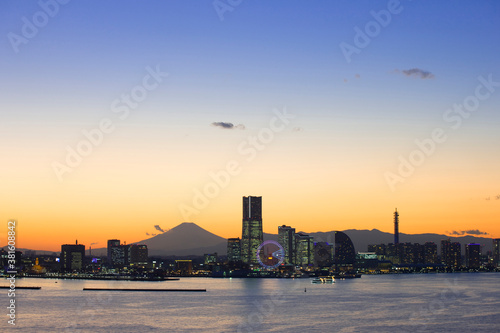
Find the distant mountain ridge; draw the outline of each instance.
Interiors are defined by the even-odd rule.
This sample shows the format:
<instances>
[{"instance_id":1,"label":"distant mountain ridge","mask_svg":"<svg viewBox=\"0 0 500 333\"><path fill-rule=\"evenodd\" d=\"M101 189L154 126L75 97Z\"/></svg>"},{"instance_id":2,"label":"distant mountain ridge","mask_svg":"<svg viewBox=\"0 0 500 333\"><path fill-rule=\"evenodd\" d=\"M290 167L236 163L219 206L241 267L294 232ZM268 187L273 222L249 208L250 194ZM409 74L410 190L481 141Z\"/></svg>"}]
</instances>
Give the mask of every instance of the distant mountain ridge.
<instances>
[{"instance_id":1,"label":"distant mountain ridge","mask_svg":"<svg viewBox=\"0 0 500 333\"><path fill-rule=\"evenodd\" d=\"M440 234L434 234L430 233L422 234L411 234L399 233L399 242L404 243L408 242L413 243L425 244L427 242L433 242L437 244L438 248L438 253L440 253L440 246L441 240L448 239L452 242L458 242L462 244L462 255L465 255L465 245L471 243L477 243L482 245L482 253L484 254L488 251L493 251L492 238L469 236L453 237ZM367 230L348 229L342 231L350 237L354 245L356 252L367 252L369 244L386 244L394 242L394 234L392 233L383 232L377 229ZM326 241L324 242L334 243L335 235L335 231L331 231L327 232L313 232L305 233L314 237L314 242ZM264 240L277 240L279 235L273 234L264 234Z\"/></svg>"},{"instance_id":2,"label":"distant mountain ridge","mask_svg":"<svg viewBox=\"0 0 500 333\"><path fill-rule=\"evenodd\" d=\"M189 222L185 222L165 232L148 239L137 242L131 244L147 244L150 256L200 256L206 253L212 253L216 252L220 255L226 255L227 247L227 239L214 234L200 227L194 223ZM482 245L482 253L484 254L488 251L492 251L492 238L470 236L452 237L444 235L427 233L425 234L411 234L399 233L399 241L403 243L407 242L424 244L426 242L432 242L436 243L440 252L440 244L441 240L449 238L452 242L460 242L462 245L462 255L465 254L465 244L472 243L478 243ZM374 229L370 230L362 230L350 229L342 231L352 239L356 252L366 252L369 244L393 243L394 239L393 234ZM335 231L327 232L312 232L306 233L314 237L315 242L323 241L331 243L334 243L334 239ZM106 248L100 248L96 249L92 249L92 255L99 256L107 255ZM274 234L264 233L264 240L278 240L278 235ZM34 250L39 254L50 254L55 253L52 251L44 251ZM233 237L241 237L240 233ZM89 249L87 248L86 254L89 255ZM25 251L31 251L28 249L21 249Z\"/></svg>"}]
</instances>

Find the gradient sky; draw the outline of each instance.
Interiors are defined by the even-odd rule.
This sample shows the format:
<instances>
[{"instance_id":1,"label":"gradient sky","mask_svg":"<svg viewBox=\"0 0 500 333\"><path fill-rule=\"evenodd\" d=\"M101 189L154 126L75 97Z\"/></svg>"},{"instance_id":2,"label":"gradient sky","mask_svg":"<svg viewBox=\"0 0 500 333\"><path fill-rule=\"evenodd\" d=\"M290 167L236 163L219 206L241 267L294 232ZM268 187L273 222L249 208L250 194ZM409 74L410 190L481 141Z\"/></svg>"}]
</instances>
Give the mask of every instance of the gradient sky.
<instances>
[{"instance_id":1,"label":"gradient sky","mask_svg":"<svg viewBox=\"0 0 500 333\"><path fill-rule=\"evenodd\" d=\"M496 1L401 1L387 23L370 33L369 41L346 61L340 45L355 45L355 28L378 27L371 12L388 11L389 1L244 1L221 14L211 1L73 1L63 5L48 6L49 16L37 1L0 1L0 155L0 222L0 245L5 245L8 219L18 220L18 247L53 250L76 239L87 246L104 247L107 239L117 238L128 243L145 239L158 232L154 225L166 230L187 220L223 237L241 237L242 195L263 196L264 232L277 233L278 225L286 224L306 232L375 228L392 233L392 212L398 207L401 233L445 233L478 230L490 237L500 237L500 85L478 88L481 77L500 83L500 3ZM85 138L81 131L95 129L107 117L115 128L70 172L59 179L52 165L65 162L68 147L75 149ZM418 155L415 140L428 139L437 127L447 135L411 174L391 188L386 180L387 173L398 174L400 159ZM209 173L225 169L230 160L238 164L240 172L202 208L186 218L180 207L193 206L194 193L213 182ZM149 67L169 74L122 120L113 102L141 86ZM237 147L249 147L248 140L268 128L276 110L285 110L295 117L250 161ZM453 105L472 101L477 89L488 94L460 124L442 118ZM230 129L214 126L214 121L244 125ZM28 29L35 22L37 31Z\"/></svg>"}]
</instances>

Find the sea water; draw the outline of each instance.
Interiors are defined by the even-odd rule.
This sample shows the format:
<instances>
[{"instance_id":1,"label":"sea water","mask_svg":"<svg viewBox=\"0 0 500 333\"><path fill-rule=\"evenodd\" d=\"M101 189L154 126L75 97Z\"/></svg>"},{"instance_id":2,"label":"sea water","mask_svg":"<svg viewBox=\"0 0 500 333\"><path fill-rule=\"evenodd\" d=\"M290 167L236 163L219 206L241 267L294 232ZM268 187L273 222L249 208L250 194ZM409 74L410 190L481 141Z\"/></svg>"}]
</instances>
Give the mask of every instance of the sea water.
<instances>
[{"instance_id":1,"label":"sea water","mask_svg":"<svg viewBox=\"0 0 500 333\"><path fill-rule=\"evenodd\" d=\"M24 332L266 332L491 332L500 331L500 273L495 273L362 275L359 279L338 280L333 284L312 284L310 279L244 279L182 278L178 281L165 281L159 282L37 279L29 278L16 280L17 286L42 286L40 290L16 289L16 326L8 324L8 289L0 289L0 307L4 313L0 327L0 331L17 330ZM162 292L84 291L83 288L111 288L206 289L206 292ZM8 285L6 279L1 285Z\"/></svg>"}]
</instances>

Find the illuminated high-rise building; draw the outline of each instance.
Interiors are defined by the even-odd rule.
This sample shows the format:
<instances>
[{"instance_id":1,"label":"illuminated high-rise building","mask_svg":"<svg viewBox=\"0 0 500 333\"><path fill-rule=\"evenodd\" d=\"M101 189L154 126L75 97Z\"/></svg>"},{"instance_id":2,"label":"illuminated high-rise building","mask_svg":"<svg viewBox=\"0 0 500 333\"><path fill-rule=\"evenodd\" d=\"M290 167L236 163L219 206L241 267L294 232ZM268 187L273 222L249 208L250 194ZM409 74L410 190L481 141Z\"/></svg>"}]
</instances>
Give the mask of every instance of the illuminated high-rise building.
<instances>
[{"instance_id":1,"label":"illuminated high-rise building","mask_svg":"<svg viewBox=\"0 0 500 333\"><path fill-rule=\"evenodd\" d=\"M457 268L461 267L462 262L461 251L461 244L458 242L454 242L450 244L449 262L451 267Z\"/></svg>"},{"instance_id":2,"label":"illuminated high-rise building","mask_svg":"<svg viewBox=\"0 0 500 333\"><path fill-rule=\"evenodd\" d=\"M120 246L120 240L116 239L112 239L107 241L107 259L109 264L111 264L115 261L114 257L115 255L115 251L113 248Z\"/></svg>"},{"instance_id":3,"label":"illuminated high-rise building","mask_svg":"<svg viewBox=\"0 0 500 333\"><path fill-rule=\"evenodd\" d=\"M352 269L356 259L356 255L354 246L351 240L348 235L344 233L339 231L335 231L335 251L334 255L335 265L337 270L347 270Z\"/></svg>"},{"instance_id":4,"label":"illuminated high-rise building","mask_svg":"<svg viewBox=\"0 0 500 333\"><path fill-rule=\"evenodd\" d=\"M278 227L278 240L279 244L283 247L284 251L284 264L295 264L295 254L296 250L295 245L296 245L295 238L295 229L289 226L283 225Z\"/></svg>"},{"instance_id":5,"label":"illuminated high-rise building","mask_svg":"<svg viewBox=\"0 0 500 333\"><path fill-rule=\"evenodd\" d=\"M112 240L108 240L108 246L107 250L108 258L108 263L110 267L121 268L128 266L131 262L131 245L121 245L119 240L114 239ZM147 252L147 247L146 250Z\"/></svg>"},{"instance_id":6,"label":"illuminated high-rise building","mask_svg":"<svg viewBox=\"0 0 500 333\"><path fill-rule=\"evenodd\" d=\"M62 272L80 272L84 269L85 251L85 246L80 244L76 240L76 244L67 244L61 246L61 255L60 259L61 269Z\"/></svg>"},{"instance_id":7,"label":"illuminated high-rise building","mask_svg":"<svg viewBox=\"0 0 500 333\"><path fill-rule=\"evenodd\" d=\"M451 242L450 239L441 241L441 262L448 267L457 268L461 266L461 244L458 242Z\"/></svg>"},{"instance_id":8,"label":"illuminated high-rise building","mask_svg":"<svg viewBox=\"0 0 500 333\"><path fill-rule=\"evenodd\" d=\"M451 265L450 254L450 249L451 243L450 239L445 239L447 240L441 240L441 263L447 266L449 266Z\"/></svg>"},{"instance_id":9,"label":"illuminated high-rise building","mask_svg":"<svg viewBox=\"0 0 500 333\"><path fill-rule=\"evenodd\" d=\"M243 219L242 228L241 251L241 255L243 263L258 264L257 254L256 253L259 246L263 241L262 220L262 197L247 196L249 197L243 197Z\"/></svg>"},{"instance_id":10,"label":"illuminated high-rise building","mask_svg":"<svg viewBox=\"0 0 500 333\"><path fill-rule=\"evenodd\" d=\"M471 244L467 244L465 249L466 251L466 267L471 268L479 268L481 263L480 261L481 253L481 246L480 244L476 244L470 243Z\"/></svg>"},{"instance_id":11,"label":"illuminated high-rise building","mask_svg":"<svg viewBox=\"0 0 500 333\"><path fill-rule=\"evenodd\" d=\"M143 244L134 244L130 245L130 263L134 265L142 266L147 265L148 261L148 249L147 245Z\"/></svg>"},{"instance_id":12,"label":"illuminated high-rise building","mask_svg":"<svg viewBox=\"0 0 500 333\"><path fill-rule=\"evenodd\" d=\"M204 254L204 265L209 266L209 265L213 265L217 264L218 260L218 256L217 252L214 253Z\"/></svg>"},{"instance_id":13,"label":"illuminated high-rise building","mask_svg":"<svg viewBox=\"0 0 500 333\"><path fill-rule=\"evenodd\" d=\"M438 264L437 251L437 244L436 244L432 242L426 242L424 245L424 262L428 264Z\"/></svg>"},{"instance_id":14,"label":"illuminated high-rise building","mask_svg":"<svg viewBox=\"0 0 500 333\"><path fill-rule=\"evenodd\" d=\"M313 237L303 233L299 232L299 233L295 234L295 249L296 249L295 253L296 255L295 264L303 267L312 266L314 263L314 241Z\"/></svg>"},{"instance_id":15,"label":"illuminated high-rise building","mask_svg":"<svg viewBox=\"0 0 500 333\"><path fill-rule=\"evenodd\" d=\"M494 266L496 267L500 266L500 239L493 239L493 250Z\"/></svg>"},{"instance_id":16,"label":"illuminated high-rise building","mask_svg":"<svg viewBox=\"0 0 500 333\"><path fill-rule=\"evenodd\" d=\"M398 245L397 244L399 243L399 214L397 211L397 207L394 213L394 244Z\"/></svg>"},{"instance_id":17,"label":"illuminated high-rise building","mask_svg":"<svg viewBox=\"0 0 500 333\"><path fill-rule=\"evenodd\" d=\"M227 248L227 256L228 262L237 262L241 261L241 249L240 238L230 238L228 239Z\"/></svg>"},{"instance_id":18,"label":"illuminated high-rise building","mask_svg":"<svg viewBox=\"0 0 500 333\"><path fill-rule=\"evenodd\" d=\"M412 246L413 254L412 259L410 263L413 264L423 264L425 261L425 249L424 245L417 243L413 243Z\"/></svg>"}]
</instances>

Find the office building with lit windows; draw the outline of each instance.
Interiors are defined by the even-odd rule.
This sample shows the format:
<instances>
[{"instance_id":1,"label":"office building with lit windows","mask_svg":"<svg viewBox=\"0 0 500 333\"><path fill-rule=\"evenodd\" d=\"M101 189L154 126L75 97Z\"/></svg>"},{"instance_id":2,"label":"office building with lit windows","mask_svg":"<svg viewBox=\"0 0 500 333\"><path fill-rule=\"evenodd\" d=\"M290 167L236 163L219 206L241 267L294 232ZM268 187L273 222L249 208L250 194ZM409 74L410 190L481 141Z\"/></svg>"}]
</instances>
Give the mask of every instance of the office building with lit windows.
<instances>
[{"instance_id":1,"label":"office building with lit windows","mask_svg":"<svg viewBox=\"0 0 500 333\"><path fill-rule=\"evenodd\" d=\"M339 231L335 231L335 251L334 258L336 270L347 270L352 269L355 263L356 259L356 255L353 243L347 234Z\"/></svg>"},{"instance_id":2,"label":"office building with lit windows","mask_svg":"<svg viewBox=\"0 0 500 333\"><path fill-rule=\"evenodd\" d=\"M466 267L471 268L479 268L481 265L481 245L479 244L475 244L471 243L466 245L465 249L466 257Z\"/></svg>"},{"instance_id":3,"label":"office building with lit windows","mask_svg":"<svg viewBox=\"0 0 500 333\"><path fill-rule=\"evenodd\" d=\"M493 253L494 263L493 263L495 267L500 267L500 239L493 239Z\"/></svg>"},{"instance_id":4,"label":"office building with lit windows","mask_svg":"<svg viewBox=\"0 0 500 333\"><path fill-rule=\"evenodd\" d=\"M437 246L438 245L433 242L426 242L424 245L424 262L428 264L438 264Z\"/></svg>"},{"instance_id":5,"label":"office building with lit windows","mask_svg":"<svg viewBox=\"0 0 500 333\"><path fill-rule=\"evenodd\" d=\"M75 244L66 244L61 246L61 254L60 258L61 270L63 272L80 272L84 270L85 266L84 267L85 255L85 245L78 244L77 240Z\"/></svg>"},{"instance_id":6,"label":"office building with lit windows","mask_svg":"<svg viewBox=\"0 0 500 333\"><path fill-rule=\"evenodd\" d=\"M233 263L241 261L241 249L240 238L230 238L228 239L227 248L227 261Z\"/></svg>"},{"instance_id":7,"label":"office building with lit windows","mask_svg":"<svg viewBox=\"0 0 500 333\"><path fill-rule=\"evenodd\" d=\"M114 239L112 240L108 240L108 246L107 250L108 258L108 263L109 267L122 268L128 266L131 262L131 245L121 245L120 240Z\"/></svg>"},{"instance_id":8,"label":"office building with lit windows","mask_svg":"<svg viewBox=\"0 0 500 333\"><path fill-rule=\"evenodd\" d=\"M300 266L305 267L314 265L314 241L313 237L301 232L295 234L295 240L296 256L295 263Z\"/></svg>"},{"instance_id":9,"label":"office building with lit windows","mask_svg":"<svg viewBox=\"0 0 500 333\"><path fill-rule=\"evenodd\" d=\"M262 197L249 196L247 197L243 197L243 215L242 228L241 251L242 262L250 264L258 264L257 253L256 253L259 246L263 241L262 220Z\"/></svg>"},{"instance_id":10,"label":"office building with lit windows","mask_svg":"<svg viewBox=\"0 0 500 333\"><path fill-rule=\"evenodd\" d=\"M295 229L289 226L283 225L278 227L278 243L283 247L284 251L284 264L295 264L296 243L295 240Z\"/></svg>"},{"instance_id":11,"label":"office building with lit windows","mask_svg":"<svg viewBox=\"0 0 500 333\"><path fill-rule=\"evenodd\" d=\"M134 265L135 266L144 266L148 264L148 249L147 245L143 244L134 244L130 245L130 264Z\"/></svg>"},{"instance_id":12,"label":"office building with lit windows","mask_svg":"<svg viewBox=\"0 0 500 333\"><path fill-rule=\"evenodd\" d=\"M458 242L451 242L450 239L441 241L441 262L448 267L457 268L461 266L461 244Z\"/></svg>"}]
</instances>

